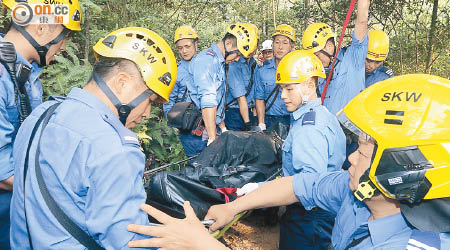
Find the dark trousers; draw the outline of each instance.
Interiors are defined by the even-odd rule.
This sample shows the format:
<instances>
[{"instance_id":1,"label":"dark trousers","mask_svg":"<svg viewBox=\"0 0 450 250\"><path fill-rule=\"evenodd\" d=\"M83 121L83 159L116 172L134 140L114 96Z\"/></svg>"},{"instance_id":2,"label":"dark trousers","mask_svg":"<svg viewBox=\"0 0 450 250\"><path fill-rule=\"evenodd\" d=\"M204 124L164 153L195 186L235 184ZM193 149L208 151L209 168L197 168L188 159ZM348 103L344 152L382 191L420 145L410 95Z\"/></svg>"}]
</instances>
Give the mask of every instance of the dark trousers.
<instances>
[{"instance_id":1,"label":"dark trousers","mask_svg":"<svg viewBox=\"0 0 450 250\"><path fill-rule=\"evenodd\" d=\"M238 108L229 108L225 113L225 124L228 130L235 131L245 131L245 124L240 113L240 109ZM249 110L249 114L250 122L253 122L253 115L251 111L252 110Z\"/></svg>"},{"instance_id":2,"label":"dark trousers","mask_svg":"<svg viewBox=\"0 0 450 250\"><path fill-rule=\"evenodd\" d=\"M265 119L266 128L269 129L275 124L279 122L283 123L285 125L289 128L290 126L290 115L282 116L267 115L266 114Z\"/></svg>"},{"instance_id":3,"label":"dark trousers","mask_svg":"<svg viewBox=\"0 0 450 250\"><path fill-rule=\"evenodd\" d=\"M7 192L0 190L0 250L9 250L10 248L10 205L12 194L12 192Z\"/></svg>"},{"instance_id":4,"label":"dark trousers","mask_svg":"<svg viewBox=\"0 0 450 250\"><path fill-rule=\"evenodd\" d=\"M184 148L186 156L189 157L194 156L200 153L207 145L207 141L202 141L202 137L200 136L196 136L190 133L184 133L180 131L179 136L181 142Z\"/></svg>"},{"instance_id":5,"label":"dark trousers","mask_svg":"<svg viewBox=\"0 0 450 250\"><path fill-rule=\"evenodd\" d=\"M311 211L307 211L299 204L294 204L286 207L287 209L280 222L280 239L279 250L327 250L331 242L331 235L335 216L328 212L319 208L316 208Z\"/></svg>"}]
</instances>

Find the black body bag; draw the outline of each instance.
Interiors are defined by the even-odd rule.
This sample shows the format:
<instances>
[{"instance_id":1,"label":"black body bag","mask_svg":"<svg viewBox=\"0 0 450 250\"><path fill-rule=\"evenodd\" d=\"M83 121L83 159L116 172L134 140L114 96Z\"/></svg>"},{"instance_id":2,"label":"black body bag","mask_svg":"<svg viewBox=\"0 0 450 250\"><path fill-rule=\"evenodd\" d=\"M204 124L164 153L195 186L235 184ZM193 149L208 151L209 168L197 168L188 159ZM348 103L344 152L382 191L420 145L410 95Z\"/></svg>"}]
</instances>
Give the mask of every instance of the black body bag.
<instances>
[{"instance_id":1,"label":"black body bag","mask_svg":"<svg viewBox=\"0 0 450 250\"><path fill-rule=\"evenodd\" d=\"M265 181L281 168L281 149L283 136L274 131L268 134L256 132L235 132L231 131L223 134L213 143L202 151L198 157L180 171L167 171L154 174L147 188L147 203L177 218L184 218L183 201L190 201L195 213L199 219L203 219L210 206L234 200L236 196L223 194L223 189L239 188L248 183ZM222 192L215 190L222 188ZM155 220L150 217L151 222Z\"/></svg>"},{"instance_id":2,"label":"black body bag","mask_svg":"<svg viewBox=\"0 0 450 250\"><path fill-rule=\"evenodd\" d=\"M202 120L202 115L200 110L196 106L193 102L179 102L174 104L174 105L167 114L167 120L169 126L177 128L182 131L187 132L192 131L198 123L201 118Z\"/></svg>"}]
</instances>

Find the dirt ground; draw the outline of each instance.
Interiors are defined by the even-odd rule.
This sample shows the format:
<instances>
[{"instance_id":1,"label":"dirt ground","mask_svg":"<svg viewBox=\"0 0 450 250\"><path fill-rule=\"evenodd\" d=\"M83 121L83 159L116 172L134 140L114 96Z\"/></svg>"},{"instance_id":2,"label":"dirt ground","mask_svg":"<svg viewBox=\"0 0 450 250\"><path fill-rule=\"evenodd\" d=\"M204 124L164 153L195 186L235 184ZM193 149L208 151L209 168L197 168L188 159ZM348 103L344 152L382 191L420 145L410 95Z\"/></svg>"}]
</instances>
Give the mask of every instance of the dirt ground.
<instances>
[{"instance_id":1,"label":"dirt ground","mask_svg":"<svg viewBox=\"0 0 450 250\"><path fill-rule=\"evenodd\" d=\"M278 249L279 235L279 224L272 226L266 224L264 216L260 215L253 214L248 217L240 220L228 230L224 237L224 240L228 247L234 250L274 250Z\"/></svg>"}]
</instances>

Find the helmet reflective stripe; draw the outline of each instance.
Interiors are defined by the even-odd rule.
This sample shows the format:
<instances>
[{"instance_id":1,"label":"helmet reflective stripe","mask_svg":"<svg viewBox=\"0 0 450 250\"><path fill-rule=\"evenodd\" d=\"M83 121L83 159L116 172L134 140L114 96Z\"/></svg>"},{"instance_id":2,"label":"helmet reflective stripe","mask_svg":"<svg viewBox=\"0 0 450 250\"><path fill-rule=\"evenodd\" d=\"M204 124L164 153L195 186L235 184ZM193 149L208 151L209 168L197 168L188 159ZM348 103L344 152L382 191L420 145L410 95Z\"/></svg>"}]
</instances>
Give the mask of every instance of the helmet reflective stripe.
<instances>
[{"instance_id":1,"label":"helmet reflective stripe","mask_svg":"<svg viewBox=\"0 0 450 250\"><path fill-rule=\"evenodd\" d=\"M367 58L371 60L378 61L382 61L386 60L387 57L389 52L389 38L387 34L383 31L381 30L373 30L369 31L369 40Z\"/></svg>"}]
</instances>

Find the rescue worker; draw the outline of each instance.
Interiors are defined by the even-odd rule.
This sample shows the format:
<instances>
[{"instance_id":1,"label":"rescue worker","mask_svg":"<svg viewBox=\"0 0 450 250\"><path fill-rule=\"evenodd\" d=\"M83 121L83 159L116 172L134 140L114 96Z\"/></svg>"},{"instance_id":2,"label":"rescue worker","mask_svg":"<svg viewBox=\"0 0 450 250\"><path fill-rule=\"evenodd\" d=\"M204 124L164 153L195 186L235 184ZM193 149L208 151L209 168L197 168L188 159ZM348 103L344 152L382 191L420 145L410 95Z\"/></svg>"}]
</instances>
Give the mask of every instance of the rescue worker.
<instances>
[{"instance_id":1,"label":"rescue worker","mask_svg":"<svg viewBox=\"0 0 450 250\"><path fill-rule=\"evenodd\" d=\"M191 81L191 78L189 74L189 64L194 56L196 55L198 48L199 38L196 32L191 26L183 25L176 29L174 36L174 42L182 59L180 61L177 66L177 79L169 98L169 102L163 105L163 110L166 116L175 103L183 101L190 101L190 96L187 89L187 81ZM191 143L198 138L190 133L179 131L179 137L181 142L188 157L194 156L198 153L195 149L196 145Z\"/></svg>"},{"instance_id":2,"label":"rescue worker","mask_svg":"<svg viewBox=\"0 0 450 250\"><path fill-rule=\"evenodd\" d=\"M450 120L449 112L441 112L450 105L450 80L430 75L406 75L388 79L372 86L355 97L338 115L338 119L345 128L351 131L353 138L358 140L359 148L349 157L352 165L348 171L302 174L280 178L265 184L253 192L227 204L211 207L205 219L215 219L216 223L210 226L210 230L214 231L232 220L237 213L250 209L290 204L300 201L307 209L320 207L337 215L333 230L331 250L379 249L450 249L450 198L448 176L450 172L450 131L448 127ZM147 205L141 206L146 212L163 223L164 227L151 227L131 225L127 228L134 232L158 236L158 238L130 242L128 246L156 246L171 250L174 242L184 247L179 249L227 249L212 238L194 214L188 202L185 202L186 219L175 219Z\"/></svg>"},{"instance_id":3,"label":"rescue worker","mask_svg":"<svg viewBox=\"0 0 450 250\"><path fill-rule=\"evenodd\" d=\"M357 9L357 16L351 45L341 49L338 55L335 55L336 51L336 47L335 43L336 35L330 26L324 23L312 23L305 31L302 38L302 44L304 49L313 52L321 61L326 70L327 74L332 74L332 78L329 84L323 104L331 113L335 114L347 104L352 98L365 89L365 77L364 66L365 60L368 50L368 19L370 0L358 0ZM319 79L319 91L322 96L326 82L326 78ZM332 63L335 56L337 56L336 65L333 72L330 72Z\"/></svg>"},{"instance_id":4,"label":"rescue worker","mask_svg":"<svg viewBox=\"0 0 450 250\"><path fill-rule=\"evenodd\" d=\"M273 58L273 41L271 40L267 40L262 43L262 48L261 50L263 55L264 61L267 61Z\"/></svg>"},{"instance_id":5,"label":"rescue worker","mask_svg":"<svg viewBox=\"0 0 450 250\"><path fill-rule=\"evenodd\" d=\"M322 23L316 23L312 24L305 30L302 40L303 48L312 52L322 61L327 73L327 77L319 79L319 86L318 91L320 95L324 96L326 82L329 74L333 74L324 98L323 105L334 115L341 109L356 95L366 88L365 83L365 74L364 65L368 50L368 19L370 0L358 0L357 7L357 17L352 38L352 44L342 48L337 56L335 67L333 72L331 72L332 63L336 53L336 47L335 43L336 35L329 25ZM351 143L347 139L346 158L342 168L347 170L350 164L347 157L357 149L357 143Z\"/></svg>"},{"instance_id":6,"label":"rescue worker","mask_svg":"<svg viewBox=\"0 0 450 250\"><path fill-rule=\"evenodd\" d=\"M270 127L274 124L280 122L289 127L290 123L290 115L280 95L280 90L275 83L277 66L284 56L295 49L295 29L286 24L282 24L277 27L272 35L273 45L273 50L274 58L264 62L263 66L258 69L254 77L255 87L255 99L258 122L258 125L262 131Z\"/></svg>"},{"instance_id":7,"label":"rescue worker","mask_svg":"<svg viewBox=\"0 0 450 250\"><path fill-rule=\"evenodd\" d=\"M229 88L225 115L225 123L227 130L238 131L246 131L250 130L254 119L251 109L254 108L253 88L254 84L253 77L257 64L256 60L253 57L257 48L255 46L255 50L246 57L242 57L236 62L229 63L228 79L227 83ZM259 40L258 28L254 24L249 24L252 28L251 30L252 36L256 35Z\"/></svg>"},{"instance_id":8,"label":"rescue worker","mask_svg":"<svg viewBox=\"0 0 450 250\"><path fill-rule=\"evenodd\" d=\"M316 92L318 77L325 77L324 69L319 59L310 52L297 50L286 55L281 61L277 69L277 83L281 88L281 96L289 112L292 112L293 119L289 133L283 145L282 163L284 176L292 176L298 174L321 173L340 170L345 157L346 138L335 116L328 111L325 107L321 105L321 101ZM288 206L280 222L280 250L297 249L299 245L304 249L327 249L331 239L331 233L335 215L319 208L307 211L299 202ZM255 183L248 183L238 190L238 195L250 193L259 185Z\"/></svg>"},{"instance_id":9,"label":"rescue worker","mask_svg":"<svg viewBox=\"0 0 450 250\"><path fill-rule=\"evenodd\" d=\"M61 98L46 102L38 107L23 124L14 144L15 168L14 190L11 208L11 243L13 249L30 249L31 245L36 249L125 249L129 240L142 238L142 236L125 231L128 224L137 222L148 225L148 216L137 208L145 201L146 195L142 182L145 157L141 150L137 136L127 128L134 127L150 114L151 104L161 99L167 101L176 79L176 60L168 44L158 34L143 28L129 27L114 31L98 41L93 49L97 58L91 78L83 89L73 88L65 99Z\"/></svg>"},{"instance_id":10,"label":"rescue worker","mask_svg":"<svg viewBox=\"0 0 450 250\"><path fill-rule=\"evenodd\" d=\"M226 84L226 65L239 60L241 56L247 57L254 51L257 46L257 36L252 31L253 25L246 23L238 23L227 26L226 30L227 32L222 40L212 44L211 47L199 53L192 61L189 66L189 72L193 80L187 83L188 90L191 96L193 103L201 110L204 126L200 125L196 132L200 135L196 140L196 152L199 153L208 145L216 139L218 133L217 129L219 128L219 133L226 131L224 120L225 112L225 106L227 102L226 92L229 90Z\"/></svg>"},{"instance_id":11,"label":"rescue worker","mask_svg":"<svg viewBox=\"0 0 450 250\"><path fill-rule=\"evenodd\" d=\"M0 34L0 94L1 98L0 105L0 233L0 249L10 249L10 207L14 178L14 170L12 149L20 124L32 110L42 103L42 87L39 77L46 65L55 60L55 56L65 49L65 42L69 31L81 31L81 10L78 0L60 0L61 3L68 5L70 18L68 23L64 25L54 24L30 24L26 26L18 26L13 20L10 28L6 34ZM12 10L19 1L12 0L3 0L2 5L6 8ZM43 0L30 0L21 2L31 4L45 3ZM14 57L11 62L6 58L8 54Z\"/></svg>"},{"instance_id":12,"label":"rescue worker","mask_svg":"<svg viewBox=\"0 0 450 250\"><path fill-rule=\"evenodd\" d=\"M389 51L389 37L384 31L380 30L369 30L369 35L368 52L366 57L365 66L365 77L366 75L365 84L367 88L377 82L381 81L395 76L392 70L382 65L387 58Z\"/></svg>"}]
</instances>

